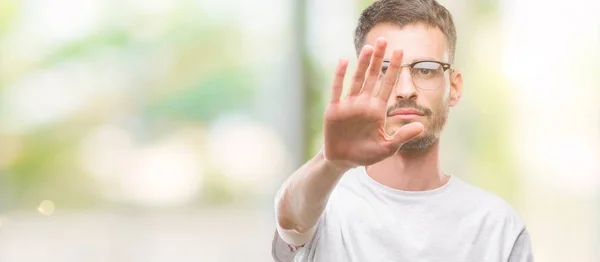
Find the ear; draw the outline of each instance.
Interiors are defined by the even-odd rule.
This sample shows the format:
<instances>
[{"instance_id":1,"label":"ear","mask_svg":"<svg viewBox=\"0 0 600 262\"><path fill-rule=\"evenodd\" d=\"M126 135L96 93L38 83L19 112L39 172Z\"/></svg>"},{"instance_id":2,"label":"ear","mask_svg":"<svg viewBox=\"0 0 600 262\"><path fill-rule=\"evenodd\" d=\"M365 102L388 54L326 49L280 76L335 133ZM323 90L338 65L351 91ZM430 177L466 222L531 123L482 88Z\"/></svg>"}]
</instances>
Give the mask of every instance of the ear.
<instances>
[{"instance_id":1,"label":"ear","mask_svg":"<svg viewBox=\"0 0 600 262\"><path fill-rule=\"evenodd\" d=\"M463 81L462 77L462 73L458 70L452 70L450 76L450 98L449 96L450 101L449 103L450 107L452 107L456 105L460 100L462 96Z\"/></svg>"}]
</instances>

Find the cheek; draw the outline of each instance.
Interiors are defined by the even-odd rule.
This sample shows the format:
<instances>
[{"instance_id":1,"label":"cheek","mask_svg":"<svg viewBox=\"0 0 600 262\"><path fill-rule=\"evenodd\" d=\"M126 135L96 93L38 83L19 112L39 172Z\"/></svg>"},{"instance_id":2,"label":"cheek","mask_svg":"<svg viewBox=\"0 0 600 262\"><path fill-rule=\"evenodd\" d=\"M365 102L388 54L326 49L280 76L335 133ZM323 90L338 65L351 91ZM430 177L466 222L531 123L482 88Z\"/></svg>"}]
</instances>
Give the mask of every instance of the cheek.
<instances>
[{"instance_id":1,"label":"cheek","mask_svg":"<svg viewBox=\"0 0 600 262\"><path fill-rule=\"evenodd\" d=\"M422 92L419 94L419 98L417 101L419 104L427 107L431 109L434 109L438 107L440 103L442 103L444 97L443 93L436 90L437 91L426 91Z\"/></svg>"},{"instance_id":2,"label":"cheek","mask_svg":"<svg viewBox=\"0 0 600 262\"><path fill-rule=\"evenodd\" d=\"M449 101L450 99L451 91L450 93L451 87L450 83L448 79L445 79L442 88L440 88L442 92L443 101Z\"/></svg>"},{"instance_id":3,"label":"cheek","mask_svg":"<svg viewBox=\"0 0 600 262\"><path fill-rule=\"evenodd\" d=\"M443 94L439 93L435 94L421 95L417 101L418 104L423 107L427 108L431 110L432 116L429 116L436 118L442 115L444 115L444 111L447 106L447 101L445 101Z\"/></svg>"},{"instance_id":4,"label":"cheek","mask_svg":"<svg viewBox=\"0 0 600 262\"><path fill-rule=\"evenodd\" d=\"M450 99L450 87L448 83L445 83L442 87L435 91L430 94L431 95L429 101L431 101L431 106L435 108L443 108L447 106L448 106Z\"/></svg>"}]
</instances>

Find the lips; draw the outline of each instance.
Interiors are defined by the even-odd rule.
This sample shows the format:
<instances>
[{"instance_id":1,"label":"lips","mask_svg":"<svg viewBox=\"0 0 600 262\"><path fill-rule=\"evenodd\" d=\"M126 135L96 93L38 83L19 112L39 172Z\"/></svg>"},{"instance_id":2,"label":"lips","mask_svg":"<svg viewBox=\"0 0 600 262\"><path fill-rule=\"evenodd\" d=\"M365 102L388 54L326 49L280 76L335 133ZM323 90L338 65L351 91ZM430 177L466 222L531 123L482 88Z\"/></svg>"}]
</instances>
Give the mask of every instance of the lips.
<instances>
[{"instance_id":1,"label":"lips","mask_svg":"<svg viewBox=\"0 0 600 262\"><path fill-rule=\"evenodd\" d=\"M400 108L402 109L397 109L392 111L389 115L390 116L423 116L424 114L420 111L415 109L409 108Z\"/></svg>"}]
</instances>

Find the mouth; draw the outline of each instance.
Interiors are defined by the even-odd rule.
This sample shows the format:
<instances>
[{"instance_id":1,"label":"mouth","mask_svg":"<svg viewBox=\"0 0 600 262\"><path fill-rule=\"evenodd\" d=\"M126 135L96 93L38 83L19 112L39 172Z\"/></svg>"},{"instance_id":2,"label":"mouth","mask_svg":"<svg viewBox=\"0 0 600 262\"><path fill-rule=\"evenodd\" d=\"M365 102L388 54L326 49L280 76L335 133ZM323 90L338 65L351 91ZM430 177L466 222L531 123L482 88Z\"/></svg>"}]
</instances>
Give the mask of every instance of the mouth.
<instances>
[{"instance_id":1,"label":"mouth","mask_svg":"<svg viewBox=\"0 0 600 262\"><path fill-rule=\"evenodd\" d=\"M400 108L402 109L397 109L388 114L388 117L397 119L406 120L411 120L416 119L422 116L424 116L424 113L418 110L410 108Z\"/></svg>"}]
</instances>

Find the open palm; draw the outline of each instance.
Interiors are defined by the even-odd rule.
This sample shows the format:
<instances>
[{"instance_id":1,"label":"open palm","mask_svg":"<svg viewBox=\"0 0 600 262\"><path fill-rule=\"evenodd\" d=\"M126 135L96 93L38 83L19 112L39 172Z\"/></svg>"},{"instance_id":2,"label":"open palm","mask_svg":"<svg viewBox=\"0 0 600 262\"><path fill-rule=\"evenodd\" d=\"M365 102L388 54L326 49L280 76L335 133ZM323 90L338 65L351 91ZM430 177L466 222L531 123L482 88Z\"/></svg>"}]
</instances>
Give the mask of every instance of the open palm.
<instances>
[{"instance_id":1,"label":"open palm","mask_svg":"<svg viewBox=\"0 0 600 262\"><path fill-rule=\"evenodd\" d=\"M380 84L378 90L374 90L379 77L387 42L381 37L376 43L375 48L367 45L362 50L359 56L358 66L352 81L348 95L344 100L340 100L343 87L343 81L348 63L347 59L341 59L338 65L332 88L332 95L331 100L326 109L324 117L324 155L326 159L349 167L370 165L378 162L397 152L400 146L421 133L424 127L421 123L416 122L404 126L391 135L385 133L387 102L392 92L399 72L402 59L402 52L398 50L393 52L389 67Z\"/></svg>"}]
</instances>

